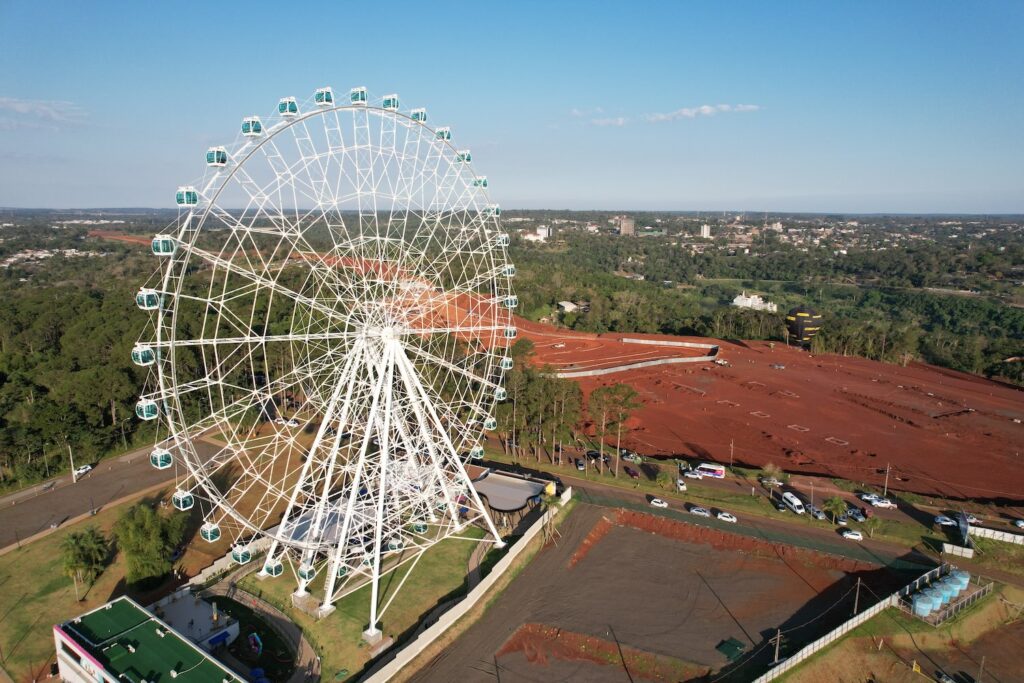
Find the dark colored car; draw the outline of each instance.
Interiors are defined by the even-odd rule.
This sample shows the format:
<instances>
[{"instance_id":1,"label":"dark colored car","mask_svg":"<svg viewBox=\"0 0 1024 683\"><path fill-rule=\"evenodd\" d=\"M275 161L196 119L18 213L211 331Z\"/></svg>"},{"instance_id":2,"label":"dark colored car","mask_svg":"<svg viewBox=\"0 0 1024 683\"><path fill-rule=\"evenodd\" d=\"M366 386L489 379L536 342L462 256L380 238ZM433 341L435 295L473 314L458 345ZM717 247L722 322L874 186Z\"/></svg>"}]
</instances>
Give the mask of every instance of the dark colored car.
<instances>
[{"instance_id":1,"label":"dark colored car","mask_svg":"<svg viewBox=\"0 0 1024 683\"><path fill-rule=\"evenodd\" d=\"M623 468L625 472L631 479L639 479L639 472L630 467L627 466Z\"/></svg>"}]
</instances>

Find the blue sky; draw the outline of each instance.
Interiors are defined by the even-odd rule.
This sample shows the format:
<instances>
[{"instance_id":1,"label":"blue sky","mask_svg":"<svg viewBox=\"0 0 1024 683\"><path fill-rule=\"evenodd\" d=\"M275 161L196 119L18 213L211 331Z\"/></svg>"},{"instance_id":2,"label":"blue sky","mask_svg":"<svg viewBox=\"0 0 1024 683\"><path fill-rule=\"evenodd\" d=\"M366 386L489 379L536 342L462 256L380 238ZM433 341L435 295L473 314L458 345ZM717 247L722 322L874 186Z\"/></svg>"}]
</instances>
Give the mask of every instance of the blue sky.
<instances>
[{"instance_id":1,"label":"blue sky","mask_svg":"<svg viewBox=\"0 0 1024 683\"><path fill-rule=\"evenodd\" d=\"M269 113L283 95L305 96L324 83L340 91L364 84L376 95L397 91L405 104L429 106L433 123L448 123L491 182L491 194L507 208L708 209L876 212L1024 212L1024 2L548 2L228 3L66 2L0 0L0 206L33 207L171 206L175 187L202 174L205 147L232 138L243 114Z\"/></svg>"}]
</instances>

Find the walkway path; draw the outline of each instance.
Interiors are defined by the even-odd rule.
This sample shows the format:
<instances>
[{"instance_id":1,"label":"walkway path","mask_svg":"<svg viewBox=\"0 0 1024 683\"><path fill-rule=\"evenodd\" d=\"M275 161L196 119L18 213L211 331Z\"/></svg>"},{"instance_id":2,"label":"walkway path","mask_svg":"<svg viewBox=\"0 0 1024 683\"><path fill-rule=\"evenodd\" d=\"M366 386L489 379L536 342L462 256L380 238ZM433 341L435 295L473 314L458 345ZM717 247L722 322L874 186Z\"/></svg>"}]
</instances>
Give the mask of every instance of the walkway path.
<instances>
[{"instance_id":1,"label":"walkway path","mask_svg":"<svg viewBox=\"0 0 1024 683\"><path fill-rule=\"evenodd\" d=\"M315 650L305 637L300 627L290 620L288 616L270 604L238 587L237 582L246 575L256 570L255 564L249 563L228 575L223 579L203 592L203 596L223 596L240 602L256 612L285 639L296 653L296 668L288 683L301 683L320 680L320 660Z\"/></svg>"}]
</instances>

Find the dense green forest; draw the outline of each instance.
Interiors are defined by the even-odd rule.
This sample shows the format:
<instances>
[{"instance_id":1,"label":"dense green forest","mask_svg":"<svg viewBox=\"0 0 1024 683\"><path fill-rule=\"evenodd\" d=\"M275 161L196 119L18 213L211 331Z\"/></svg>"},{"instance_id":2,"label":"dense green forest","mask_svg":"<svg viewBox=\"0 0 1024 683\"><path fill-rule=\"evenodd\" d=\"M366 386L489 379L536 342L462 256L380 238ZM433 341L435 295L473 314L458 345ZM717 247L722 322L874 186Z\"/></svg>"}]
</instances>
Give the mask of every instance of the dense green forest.
<instances>
[{"instance_id":1,"label":"dense green forest","mask_svg":"<svg viewBox=\"0 0 1024 683\"><path fill-rule=\"evenodd\" d=\"M563 314L560 322L570 328L588 331L650 332L746 339L784 339L784 313L791 306L808 303L824 315L824 328L813 344L816 351L855 355L891 362L917 360L1024 384L1024 363L1004 361L1024 354L1024 310L994 297L933 292L922 288L932 283L930 272L955 272L965 279L984 278L1020 267L1024 254L1018 244L1001 252L979 248L966 255L953 253L950 247L932 245L916 250L864 252L842 257L783 248L761 255L729 255L719 250L696 254L655 241L577 234L570 235L562 245L540 248L517 243L513 254L518 270L516 286L523 314L534 319L552 315L558 301L589 301L589 312ZM728 306L743 289L760 293L779 305L778 313L759 312ZM871 286L846 282L846 277L877 282ZM621 276L626 272L643 274L643 282Z\"/></svg>"},{"instance_id":2,"label":"dense green forest","mask_svg":"<svg viewBox=\"0 0 1024 683\"><path fill-rule=\"evenodd\" d=\"M766 252L731 255L722 249L693 254L662 239L628 239L572 232L556 244L536 246L514 241L511 255L518 268L515 284L522 314L533 319L555 315L559 324L585 331L656 332L726 338L783 339L783 313L791 306L806 302L824 314L823 330L814 343L814 350L855 355L891 362L917 360L1024 384L1024 363L1004 361L1024 354L1024 311L993 295L956 295L927 291L924 287L956 285L984 291L986 281L998 280L1007 292L1012 284L1003 274L1020 271L1024 253L1017 242L962 251L954 245L924 242L913 247L837 255L824 250L803 251L767 242ZM148 320L133 303L135 289L152 276L156 264L146 248L87 237L85 227L54 228L43 222L4 229L0 235L0 260L31 249L88 251L90 256L57 253L45 259L18 261L0 269L0 488L23 485L66 469L69 445L79 463L153 442L152 425L135 419L133 406L146 378L146 370L132 365L129 352ZM505 439L531 454L567 437L582 412L578 392L560 382L548 382L521 367L507 379L512 402L498 407ZM742 290L759 292L779 305L779 314L744 310L727 305ZM137 234L155 234L166 217L136 219L122 228ZM589 302L589 310L557 316L556 303L563 300ZM287 321L270 320L271 330ZM643 280L623 277L630 272Z\"/></svg>"}]
</instances>

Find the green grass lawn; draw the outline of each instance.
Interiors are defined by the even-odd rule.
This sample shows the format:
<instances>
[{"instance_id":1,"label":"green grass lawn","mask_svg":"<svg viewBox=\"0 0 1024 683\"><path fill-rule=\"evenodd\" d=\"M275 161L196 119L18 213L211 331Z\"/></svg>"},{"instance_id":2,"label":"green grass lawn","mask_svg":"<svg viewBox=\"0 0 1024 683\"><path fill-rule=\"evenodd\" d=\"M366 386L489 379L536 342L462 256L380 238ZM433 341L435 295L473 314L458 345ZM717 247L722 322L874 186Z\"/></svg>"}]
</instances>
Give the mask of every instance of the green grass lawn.
<instances>
[{"instance_id":1,"label":"green grass lawn","mask_svg":"<svg viewBox=\"0 0 1024 683\"><path fill-rule=\"evenodd\" d=\"M370 595L370 585L365 586L336 602L336 611L320 621L292 607L290 595L296 587L286 574L274 579L259 580L251 575L242 580L241 587L277 606L299 625L322 657L323 680L344 680L357 675L369 659L369 652L362 639L362 633L368 626ZM426 551L405 582L399 595L381 617L379 626L385 635L397 638L417 625L422 617L440 602L464 587L467 573L467 563L476 544L472 541L448 538ZM386 603L412 565L408 562L381 581L381 604ZM475 527L468 527L461 535L476 539L483 538L486 532ZM322 586L322 578L318 576L309 589L314 595ZM335 676L342 671L347 671L348 675Z\"/></svg>"},{"instance_id":2,"label":"green grass lawn","mask_svg":"<svg viewBox=\"0 0 1024 683\"><path fill-rule=\"evenodd\" d=\"M104 510L91 519L65 528L0 556L0 647L4 656L3 666L15 680L43 670L54 654L53 625L92 609L123 593L124 560L118 555L90 589L80 588L84 594L82 602L77 602L72 581L61 569L60 542L69 533L94 524L109 537L111 528L126 506L122 505Z\"/></svg>"}]
</instances>

